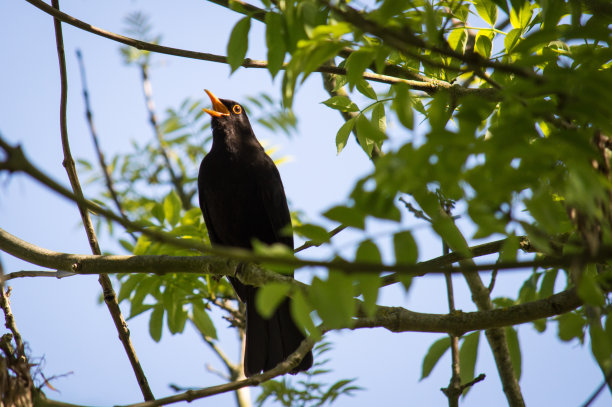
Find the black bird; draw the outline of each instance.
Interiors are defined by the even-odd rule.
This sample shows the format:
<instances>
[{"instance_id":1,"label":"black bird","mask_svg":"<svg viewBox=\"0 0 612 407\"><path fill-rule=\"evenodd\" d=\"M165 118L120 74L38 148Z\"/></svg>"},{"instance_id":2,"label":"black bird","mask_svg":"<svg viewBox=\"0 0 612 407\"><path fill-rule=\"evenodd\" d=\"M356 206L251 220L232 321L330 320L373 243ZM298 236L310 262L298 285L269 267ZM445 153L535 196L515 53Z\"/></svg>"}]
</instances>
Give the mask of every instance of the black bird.
<instances>
[{"instance_id":1,"label":"black bird","mask_svg":"<svg viewBox=\"0 0 612 407\"><path fill-rule=\"evenodd\" d=\"M267 155L255 136L247 116L241 105L231 100L219 99L206 89L212 103L212 109L202 109L212 117L213 144L210 151L204 158L200 167L198 181L200 207L203 213L211 244L250 249L254 238L266 244L281 243L293 249L293 236L284 232L291 223L290 215L280 175L272 159ZM241 301L246 304L246 342L244 368L247 377L272 368L287 358L299 345L304 338L291 317L289 299L285 299L269 319L265 319L257 312L255 304L256 287L242 284L237 278L228 277ZM314 362L310 351L291 373L308 370Z\"/></svg>"}]
</instances>

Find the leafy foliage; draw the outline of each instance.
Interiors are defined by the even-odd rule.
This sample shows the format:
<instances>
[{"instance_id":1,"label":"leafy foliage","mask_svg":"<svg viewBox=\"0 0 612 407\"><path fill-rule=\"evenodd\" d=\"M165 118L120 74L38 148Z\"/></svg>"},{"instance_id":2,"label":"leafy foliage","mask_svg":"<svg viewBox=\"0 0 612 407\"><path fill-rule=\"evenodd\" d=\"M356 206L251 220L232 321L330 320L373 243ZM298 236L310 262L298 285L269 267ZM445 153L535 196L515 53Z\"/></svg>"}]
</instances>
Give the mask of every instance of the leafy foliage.
<instances>
[{"instance_id":1,"label":"leafy foliage","mask_svg":"<svg viewBox=\"0 0 612 407\"><path fill-rule=\"evenodd\" d=\"M381 265L383 249L368 234L369 219L383 220L392 226L394 262L413 265L419 257L419 243L401 220L407 213L397 198L411 196L428 227L459 256L470 259L473 240L506 238L498 254L500 263L525 259L518 236L525 235L536 258L548 259L571 254L592 254L612 244L612 173L610 162L612 63L610 24L612 12L603 3L557 0L527 1L483 0L465 1L381 0L368 9L354 10L354 3L303 1L264 2L268 69L272 77L281 76L281 95L284 108L290 109L297 90L316 70L336 68L335 87L321 104L344 115L345 120L333 134L338 154L351 142L351 134L374 163L372 170L356 183L346 202L328 209L323 216L351 228L362 236L355 248L355 263ZM182 206L159 152L162 147L169 151L188 199L195 195L195 170L209 137L199 101L186 101L176 110L168 110L162 123L163 145L133 145L133 152L114 158L110 169L126 212L147 227L168 231L184 239L207 240L198 210ZM542 333L550 322L556 323L559 338L564 341L590 339L593 355L604 372L612 365L610 306L610 265L585 261L533 269L514 298L492 297L493 307L504 308L547 298L562 289L575 288L585 307L549 320L533 319L533 327ZM160 340L164 317L171 333L181 332L190 317L208 337L216 337L207 313L216 300L233 296L226 282L177 274L164 276L118 276L122 284L120 299L131 302L131 317L151 310L150 332L153 339ZM327 330L351 327L357 317L376 316L381 273L345 273L331 268L316 276L305 290L293 293L293 316L314 338L320 338L319 320ZM348 380L326 387L310 380L326 371L315 370L295 386L287 380L265 383L260 405L272 397L287 406L298 400L319 406L355 389ZM257 18L248 13L233 28L227 46L229 64L233 72L241 66L248 49L248 31ZM297 122L290 110L279 109L268 96L249 100L259 110L272 106L274 111L258 121L266 127L291 133ZM473 380L481 331L465 335L460 350L462 383ZM123 247L135 254L190 254L141 237L135 242L122 241ZM270 314L290 288L277 284L264 287L257 306L265 314ZM422 378L427 377L451 344L446 337L433 343L423 361ZM516 377L520 379L522 367L518 331L506 326L506 343ZM331 243L323 225L297 223L294 231L320 245ZM475 232L468 237L454 215L472 224ZM441 205L444 200L457 203L458 215ZM401 278L405 291L411 289L411 278ZM141 60L125 51L128 63Z\"/></svg>"}]
</instances>

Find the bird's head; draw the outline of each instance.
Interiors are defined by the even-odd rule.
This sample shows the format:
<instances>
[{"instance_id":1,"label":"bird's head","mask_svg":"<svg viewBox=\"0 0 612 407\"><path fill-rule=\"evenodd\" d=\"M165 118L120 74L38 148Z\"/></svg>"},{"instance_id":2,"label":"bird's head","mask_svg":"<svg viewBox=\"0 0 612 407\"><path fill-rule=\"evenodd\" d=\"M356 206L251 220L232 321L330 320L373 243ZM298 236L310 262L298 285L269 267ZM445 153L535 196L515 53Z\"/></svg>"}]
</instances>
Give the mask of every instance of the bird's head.
<instances>
[{"instance_id":1,"label":"bird's head","mask_svg":"<svg viewBox=\"0 0 612 407\"><path fill-rule=\"evenodd\" d=\"M225 137L238 136L247 137L254 134L244 108L237 102L230 100L217 98L213 93L205 89L212 103L212 109L202 109L211 116L212 120L213 133L223 134Z\"/></svg>"}]
</instances>

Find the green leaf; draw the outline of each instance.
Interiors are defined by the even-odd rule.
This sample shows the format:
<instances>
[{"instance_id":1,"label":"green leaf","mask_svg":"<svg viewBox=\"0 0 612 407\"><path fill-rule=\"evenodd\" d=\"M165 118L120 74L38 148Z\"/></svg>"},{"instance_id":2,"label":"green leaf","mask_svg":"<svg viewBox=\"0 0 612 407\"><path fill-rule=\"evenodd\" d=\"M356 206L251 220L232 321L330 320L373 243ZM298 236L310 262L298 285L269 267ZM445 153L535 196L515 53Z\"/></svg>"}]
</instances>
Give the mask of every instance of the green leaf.
<instances>
[{"instance_id":1,"label":"green leaf","mask_svg":"<svg viewBox=\"0 0 612 407\"><path fill-rule=\"evenodd\" d=\"M359 111L359 107L346 96L339 95L338 96L334 96L323 102L322 103L331 108L344 112L352 112Z\"/></svg>"},{"instance_id":2,"label":"green leaf","mask_svg":"<svg viewBox=\"0 0 612 407\"><path fill-rule=\"evenodd\" d=\"M612 368L612 345L602 327L599 320L592 322L589 327L590 340L591 344L591 350L595 358L600 366L607 370Z\"/></svg>"},{"instance_id":3,"label":"green leaf","mask_svg":"<svg viewBox=\"0 0 612 407\"><path fill-rule=\"evenodd\" d=\"M350 327L352 318L355 312L355 304L353 294L352 280L345 274L341 272L330 270L327 281L324 281L317 277L314 278L309 289L309 298L327 328L333 329Z\"/></svg>"},{"instance_id":4,"label":"green leaf","mask_svg":"<svg viewBox=\"0 0 612 407\"><path fill-rule=\"evenodd\" d=\"M385 134L387 126L386 121L385 107L383 103L377 103L374 107L372 111L372 122L378 129L381 133Z\"/></svg>"},{"instance_id":5,"label":"green leaf","mask_svg":"<svg viewBox=\"0 0 612 407\"><path fill-rule=\"evenodd\" d=\"M491 26L495 26L497 19L497 5L489 0L474 0L474 4L477 12L480 17Z\"/></svg>"},{"instance_id":6,"label":"green leaf","mask_svg":"<svg viewBox=\"0 0 612 407\"><path fill-rule=\"evenodd\" d=\"M278 283L272 282L260 287L257 293L256 302L257 309L264 318L270 318L279 305L286 297L290 289L289 285L282 283Z\"/></svg>"},{"instance_id":7,"label":"green leaf","mask_svg":"<svg viewBox=\"0 0 612 407\"><path fill-rule=\"evenodd\" d=\"M376 55L374 50L369 48L363 48L351 53L347 59L345 66L350 90L352 91L355 85L358 81L363 80L363 74L365 70L373 61Z\"/></svg>"},{"instance_id":8,"label":"green leaf","mask_svg":"<svg viewBox=\"0 0 612 407\"><path fill-rule=\"evenodd\" d=\"M464 339L459 351L461 383L466 383L472 380L474 377L475 368L480 335L480 331L476 331L464 337ZM471 386L464 391L466 395Z\"/></svg>"},{"instance_id":9,"label":"green leaf","mask_svg":"<svg viewBox=\"0 0 612 407\"><path fill-rule=\"evenodd\" d=\"M354 227L361 229L365 229L365 214L357 208L351 207L339 206L335 206L324 213L323 215L329 219L336 221L344 225Z\"/></svg>"},{"instance_id":10,"label":"green leaf","mask_svg":"<svg viewBox=\"0 0 612 407\"><path fill-rule=\"evenodd\" d=\"M520 39L521 32L520 29L516 28L508 32L504 40L504 45L506 49L506 53L508 54L512 53L513 48L519 43Z\"/></svg>"},{"instance_id":11,"label":"green leaf","mask_svg":"<svg viewBox=\"0 0 612 407\"><path fill-rule=\"evenodd\" d=\"M605 304L605 296L598 283L596 277L597 275L594 264L589 264L586 268L580 279L577 290L578 295L585 303L596 306L603 307Z\"/></svg>"},{"instance_id":12,"label":"green leaf","mask_svg":"<svg viewBox=\"0 0 612 407\"><path fill-rule=\"evenodd\" d=\"M325 40L327 41L311 41L309 45L300 50L301 56L299 67L301 68L302 78L302 83L315 70L328 61L336 56L339 51L344 47L344 43L332 41Z\"/></svg>"},{"instance_id":13,"label":"green leaf","mask_svg":"<svg viewBox=\"0 0 612 407\"><path fill-rule=\"evenodd\" d=\"M151 337L155 342L159 342L161 338L162 334L164 308L159 304L154 307L150 317L149 324L149 332Z\"/></svg>"},{"instance_id":14,"label":"green leaf","mask_svg":"<svg viewBox=\"0 0 612 407\"><path fill-rule=\"evenodd\" d=\"M432 343L429 349L423 360L421 380L429 376L431 372L437 363L450 347L450 338L446 336Z\"/></svg>"},{"instance_id":15,"label":"green leaf","mask_svg":"<svg viewBox=\"0 0 612 407\"><path fill-rule=\"evenodd\" d=\"M525 0L520 8L513 7L510 11L510 21L512 25L515 29L519 29L522 33L529 23L531 19L532 14L531 7L531 3Z\"/></svg>"},{"instance_id":16,"label":"green leaf","mask_svg":"<svg viewBox=\"0 0 612 407\"><path fill-rule=\"evenodd\" d=\"M298 326L310 334L313 340L318 341L321 337L321 333L314 324L310 316L312 309L308 303L305 296L301 291L297 291L293 296L290 302L292 315Z\"/></svg>"},{"instance_id":17,"label":"green leaf","mask_svg":"<svg viewBox=\"0 0 612 407\"><path fill-rule=\"evenodd\" d=\"M465 47L467 43L467 30L464 28L455 28L451 30L451 31L448 37L448 43L451 48L452 49L462 54L465 52Z\"/></svg>"},{"instance_id":18,"label":"green leaf","mask_svg":"<svg viewBox=\"0 0 612 407\"><path fill-rule=\"evenodd\" d=\"M148 250L152 243L149 239L149 238L143 235L140 235L138 239L134 248L133 253L135 255L141 255L146 254Z\"/></svg>"},{"instance_id":19,"label":"green leaf","mask_svg":"<svg viewBox=\"0 0 612 407\"><path fill-rule=\"evenodd\" d=\"M136 287L138 283L142 281L145 276L141 274L135 274L129 276L126 280L121 282L121 287L117 299L119 303L128 298L129 298L133 291Z\"/></svg>"},{"instance_id":20,"label":"green leaf","mask_svg":"<svg viewBox=\"0 0 612 407\"><path fill-rule=\"evenodd\" d=\"M386 139L386 134L383 132L364 115L362 114L357 117L356 126L357 138L363 150L370 156L371 156L374 145L381 146L384 139Z\"/></svg>"},{"instance_id":21,"label":"green leaf","mask_svg":"<svg viewBox=\"0 0 612 407\"><path fill-rule=\"evenodd\" d=\"M415 240L410 231L403 231L395 234L393 238L395 260L397 264L415 264L418 257L418 247ZM405 290L409 290L412 282L412 276L407 273L399 273L399 280L403 285Z\"/></svg>"},{"instance_id":22,"label":"green leaf","mask_svg":"<svg viewBox=\"0 0 612 407\"><path fill-rule=\"evenodd\" d=\"M230 35L230 38L227 47L227 59L233 73L238 67L241 66L245 58L248 47L248 34L250 29L251 21L251 17L244 17L236 23Z\"/></svg>"},{"instance_id":23,"label":"green leaf","mask_svg":"<svg viewBox=\"0 0 612 407\"><path fill-rule=\"evenodd\" d=\"M538 280L541 274L536 273L532 273L525 281L519 291L519 295L518 297L519 303L525 303L530 302L536 300L537 296L536 293Z\"/></svg>"},{"instance_id":24,"label":"green leaf","mask_svg":"<svg viewBox=\"0 0 612 407\"><path fill-rule=\"evenodd\" d=\"M119 242L121 245L127 252L132 253L133 253L134 247L134 245L130 242L124 239L119 239Z\"/></svg>"},{"instance_id":25,"label":"green leaf","mask_svg":"<svg viewBox=\"0 0 612 407\"><path fill-rule=\"evenodd\" d=\"M330 235L325 228L317 225L304 223L300 225L293 226L293 231L298 234L305 237L314 243L319 244L327 242L330 240Z\"/></svg>"},{"instance_id":26,"label":"green leaf","mask_svg":"<svg viewBox=\"0 0 612 407\"><path fill-rule=\"evenodd\" d=\"M577 337L582 343L584 336L583 327L585 326L586 322L581 316L574 312L570 312L562 315L558 317L558 334L559 338L563 341L569 341Z\"/></svg>"},{"instance_id":27,"label":"green leaf","mask_svg":"<svg viewBox=\"0 0 612 407\"><path fill-rule=\"evenodd\" d=\"M402 231L395 234L393 238L395 257L396 263L401 264L415 264L417 260L418 256L418 248L415 240L410 231Z\"/></svg>"},{"instance_id":28,"label":"green leaf","mask_svg":"<svg viewBox=\"0 0 612 407\"><path fill-rule=\"evenodd\" d=\"M512 366L517 380L520 380L522 371L522 359L520 347L517 330L510 326L504 328L505 329L509 352Z\"/></svg>"},{"instance_id":29,"label":"green leaf","mask_svg":"<svg viewBox=\"0 0 612 407\"><path fill-rule=\"evenodd\" d=\"M400 122L401 122L403 126L409 129L413 128L414 119L414 115L412 105L412 99L408 85L402 84L397 84L392 86L395 91L395 97L392 106L396 113Z\"/></svg>"},{"instance_id":30,"label":"green leaf","mask_svg":"<svg viewBox=\"0 0 612 407\"><path fill-rule=\"evenodd\" d=\"M172 334L183 333L186 322L188 318L188 314L181 305L176 305L178 306L173 307L173 313L171 318L169 313L167 314L168 320L168 326Z\"/></svg>"},{"instance_id":31,"label":"green leaf","mask_svg":"<svg viewBox=\"0 0 612 407\"><path fill-rule=\"evenodd\" d=\"M365 312L367 317L373 317L376 312L378 295L381 282L379 275L376 273L364 272L366 273L355 273L353 277L357 283L357 287L363 298L363 309Z\"/></svg>"},{"instance_id":32,"label":"green leaf","mask_svg":"<svg viewBox=\"0 0 612 407\"><path fill-rule=\"evenodd\" d=\"M519 238L515 235L511 233L504 241L500 250L499 261L506 262L511 261L515 261L517 257L517 253L519 249L520 245Z\"/></svg>"},{"instance_id":33,"label":"green leaf","mask_svg":"<svg viewBox=\"0 0 612 407\"><path fill-rule=\"evenodd\" d=\"M356 252L355 261L359 262L363 262L379 264L381 263L381 256L378 247L375 243L370 240L363 240L359 246Z\"/></svg>"},{"instance_id":34,"label":"green leaf","mask_svg":"<svg viewBox=\"0 0 612 407\"><path fill-rule=\"evenodd\" d=\"M365 96L371 99L376 100L377 100L377 94L369 83L369 82L362 78L356 82L356 86L358 91Z\"/></svg>"},{"instance_id":35,"label":"green leaf","mask_svg":"<svg viewBox=\"0 0 612 407\"><path fill-rule=\"evenodd\" d=\"M541 282L540 289L538 295L539 299L544 299L549 297L554 294L554 288L558 273L558 269L553 269L551 270L547 270L544 274Z\"/></svg>"},{"instance_id":36,"label":"green leaf","mask_svg":"<svg viewBox=\"0 0 612 407\"><path fill-rule=\"evenodd\" d=\"M266 38L268 65L268 69L272 77L274 78L282 66L284 61L286 50L285 36L286 36L283 16L274 12L268 12L265 14L266 34Z\"/></svg>"},{"instance_id":37,"label":"green leaf","mask_svg":"<svg viewBox=\"0 0 612 407\"><path fill-rule=\"evenodd\" d=\"M376 311L376 303L378 296L378 292L380 285L380 279L377 273L365 272L367 273L355 273L354 278L357 282L357 286L363 297L364 301L363 306L367 316L372 317ZM380 252L376 244L370 240L364 240L359 246L356 252L355 259L356 262L360 262L380 264L382 260L381 257Z\"/></svg>"},{"instance_id":38,"label":"green leaf","mask_svg":"<svg viewBox=\"0 0 612 407\"><path fill-rule=\"evenodd\" d=\"M484 35L478 35L476 40L475 47L476 52L483 56L483 57L488 58L491 56L492 45L492 41L491 40L488 36Z\"/></svg>"},{"instance_id":39,"label":"green leaf","mask_svg":"<svg viewBox=\"0 0 612 407\"><path fill-rule=\"evenodd\" d=\"M216 329L213 323L205 309L204 305L200 302L193 302L192 305L192 320L194 324L201 334L216 340L218 339Z\"/></svg>"},{"instance_id":40,"label":"green leaf","mask_svg":"<svg viewBox=\"0 0 612 407\"><path fill-rule=\"evenodd\" d=\"M340 128L337 133L336 138L337 153L339 154L345 147L348 140L350 134L355 124L357 116L355 116L344 123Z\"/></svg>"},{"instance_id":41,"label":"green leaf","mask_svg":"<svg viewBox=\"0 0 612 407\"><path fill-rule=\"evenodd\" d=\"M170 225L175 226L178 222L180 218L181 201L177 193L173 190L165 197L163 204L164 216Z\"/></svg>"}]
</instances>

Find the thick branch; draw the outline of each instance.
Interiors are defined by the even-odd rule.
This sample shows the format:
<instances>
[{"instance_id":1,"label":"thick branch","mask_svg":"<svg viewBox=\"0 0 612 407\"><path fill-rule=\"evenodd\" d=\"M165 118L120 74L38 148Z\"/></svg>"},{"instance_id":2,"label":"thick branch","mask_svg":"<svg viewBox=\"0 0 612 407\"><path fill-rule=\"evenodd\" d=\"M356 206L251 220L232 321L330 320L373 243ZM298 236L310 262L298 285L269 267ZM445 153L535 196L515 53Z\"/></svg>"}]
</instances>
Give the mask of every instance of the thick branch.
<instances>
[{"instance_id":1,"label":"thick branch","mask_svg":"<svg viewBox=\"0 0 612 407\"><path fill-rule=\"evenodd\" d=\"M253 263L244 264L237 273L240 262L214 256L99 256L59 253L37 247L21 240L0 229L0 250L40 266L62 270L70 270L77 274L124 273L167 273L175 272L216 275L220 276L227 275L236 276L243 283L256 286L260 286L270 282L280 282L293 285L298 289L303 289L307 286L287 276L266 270ZM561 314L581 306L582 302L573 289L553 295L549 298L506 308L466 313L457 312L450 314L434 314L413 312L399 307L380 307L374 318L360 318L355 321L355 328L380 327L396 332L412 331L453 333L459 336L468 331L513 325Z\"/></svg>"},{"instance_id":2,"label":"thick branch","mask_svg":"<svg viewBox=\"0 0 612 407\"><path fill-rule=\"evenodd\" d=\"M498 308L465 313L460 311L449 314L434 314L413 312L400 307L379 307L375 316L371 318L358 318L353 328L370 328L381 327L393 332L430 332L449 333L460 336L470 331L498 328L530 322L542 318L546 318L568 312L582 305L582 301L573 288L553 295L548 298L504 308Z\"/></svg>"}]
</instances>

